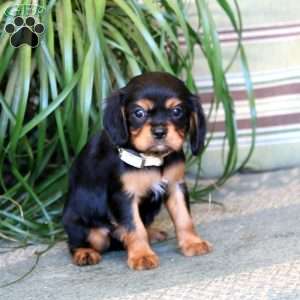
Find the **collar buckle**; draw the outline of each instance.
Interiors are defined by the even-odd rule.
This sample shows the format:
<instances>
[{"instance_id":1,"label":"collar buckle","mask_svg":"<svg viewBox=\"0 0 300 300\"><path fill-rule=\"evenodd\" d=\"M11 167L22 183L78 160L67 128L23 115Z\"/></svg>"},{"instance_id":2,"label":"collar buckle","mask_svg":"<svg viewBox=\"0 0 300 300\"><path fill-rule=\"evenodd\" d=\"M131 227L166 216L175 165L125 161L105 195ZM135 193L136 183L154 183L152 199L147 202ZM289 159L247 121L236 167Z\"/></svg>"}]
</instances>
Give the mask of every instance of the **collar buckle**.
<instances>
[{"instance_id":1,"label":"collar buckle","mask_svg":"<svg viewBox=\"0 0 300 300\"><path fill-rule=\"evenodd\" d=\"M146 158L141 156L141 164L140 168L144 168L146 160Z\"/></svg>"},{"instance_id":2,"label":"collar buckle","mask_svg":"<svg viewBox=\"0 0 300 300\"><path fill-rule=\"evenodd\" d=\"M156 157L152 156L148 156L141 153L135 153L131 150L118 147L119 157L121 160L130 165L136 168L143 168L149 166L161 166L163 163L163 158Z\"/></svg>"}]
</instances>

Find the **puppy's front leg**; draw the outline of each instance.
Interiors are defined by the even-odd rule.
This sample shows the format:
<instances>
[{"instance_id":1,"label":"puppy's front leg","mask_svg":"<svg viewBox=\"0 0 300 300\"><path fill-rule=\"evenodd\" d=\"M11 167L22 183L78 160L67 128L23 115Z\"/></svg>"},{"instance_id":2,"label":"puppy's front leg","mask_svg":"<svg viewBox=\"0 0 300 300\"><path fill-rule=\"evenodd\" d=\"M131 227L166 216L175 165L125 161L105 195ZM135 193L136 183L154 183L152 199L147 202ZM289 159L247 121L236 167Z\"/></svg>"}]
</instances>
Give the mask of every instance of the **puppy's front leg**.
<instances>
[{"instance_id":1,"label":"puppy's front leg","mask_svg":"<svg viewBox=\"0 0 300 300\"><path fill-rule=\"evenodd\" d=\"M126 235L124 241L126 245L128 253L128 263L129 267L133 269L138 270L150 269L158 267L159 263L159 259L158 257L151 248L149 244L147 232L144 226L140 217L138 208L137 201L133 201L133 216L135 227L135 229L130 232Z\"/></svg>"},{"instance_id":2,"label":"puppy's front leg","mask_svg":"<svg viewBox=\"0 0 300 300\"><path fill-rule=\"evenodd\" d=\"M186 185L184 182L174 182L170 187L170 195L166 202L166 207L175 226L176 234L179 247L181 251L185 256L189 256L202 255L207 253L212 250L212 246L206 241L201 239L197 234L193 224L189 209L189 204L188 193Z\"/></svg>"},{"instance_id":3,"label":"puppy's front leg","mask_svg":"<svg viewBox=\"0 0 300 300\"><path fill-rule=\"evenodd\" d=\"M159 259L158 257L151 248L149 242L147 232L139 214L138 204L138 200L134 197L130 201L130 207L132 226L129 227L125 225L120 224L119 231L120 238L124 244L127 250L128 254L128 265L131 269L138 270L152 269L159 266Z\"/></svg>"}]
</instances>

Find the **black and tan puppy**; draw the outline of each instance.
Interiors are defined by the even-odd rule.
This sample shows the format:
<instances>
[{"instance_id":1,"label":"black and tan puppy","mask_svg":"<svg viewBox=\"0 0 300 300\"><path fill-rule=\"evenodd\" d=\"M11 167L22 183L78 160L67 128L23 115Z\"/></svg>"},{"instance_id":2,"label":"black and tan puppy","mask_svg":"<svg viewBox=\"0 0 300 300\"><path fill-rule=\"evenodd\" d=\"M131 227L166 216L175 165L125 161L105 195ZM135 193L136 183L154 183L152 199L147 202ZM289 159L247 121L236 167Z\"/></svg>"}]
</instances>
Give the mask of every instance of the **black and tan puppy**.
<instances>
[{"instance_id":1,"label":"black and tan puppy","mask_svg":"<svg viewBox=\"0 0 300 300\"><path fill-rule=\"evenodd\" d=\"M188 193L184 178L185 168L185 158L182 149L185 138L189 134L192 153L196 156L203 146L206 131L205 120L198 97L190 93L182 81L166 73L153 72L141 75L134 78L125 86L108 99L104 117L104 129L101 134L95 136L82 151L72 167L70 178L69 196L64 209L63 221L74 263L78 265L97 264L101 259L101 252L123 246L128 251L128 264L130 268L138 270L156 268L159 264L159 258L152 249L149 242L153 240L162 240L166 238L166 233L149 227L164 203L175 226L179 248L185 256L202 255L212 250L211 245L197 236L190 213Z\"/></svg>"}]
</instances>

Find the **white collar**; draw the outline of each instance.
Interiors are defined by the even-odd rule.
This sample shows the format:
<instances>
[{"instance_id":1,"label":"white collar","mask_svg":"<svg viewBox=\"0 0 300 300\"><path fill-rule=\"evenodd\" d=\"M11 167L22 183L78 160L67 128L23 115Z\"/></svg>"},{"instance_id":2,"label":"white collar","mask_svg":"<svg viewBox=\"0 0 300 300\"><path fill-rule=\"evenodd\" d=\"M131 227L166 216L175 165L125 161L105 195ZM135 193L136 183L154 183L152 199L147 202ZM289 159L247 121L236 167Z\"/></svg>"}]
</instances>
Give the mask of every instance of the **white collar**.
<instances>
[{"instance_id":1,"label":"white collar","mask_svg":"<svg viewBox=\"0 0 300 300\"><path fill-rule=\"evenodd\" d=\"M122 148L118 148L119 154L120 159L126 163L132 166L137 168L141 168L151 166L161 166L163 163L163 157L152 156L150 155L145 155L142 153L136 153L131 150L129 150Z\"/></svg>"}]
</instances>

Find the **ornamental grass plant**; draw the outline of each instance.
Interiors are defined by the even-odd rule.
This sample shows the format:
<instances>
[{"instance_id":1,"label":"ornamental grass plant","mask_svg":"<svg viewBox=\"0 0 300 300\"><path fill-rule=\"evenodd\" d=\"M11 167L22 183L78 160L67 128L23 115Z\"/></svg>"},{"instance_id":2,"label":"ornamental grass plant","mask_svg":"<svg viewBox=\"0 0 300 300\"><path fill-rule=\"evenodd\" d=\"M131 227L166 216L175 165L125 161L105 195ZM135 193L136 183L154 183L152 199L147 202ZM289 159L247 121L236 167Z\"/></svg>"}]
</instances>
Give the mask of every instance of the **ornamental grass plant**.
<instances>
[{"instance_id":1,"label":"ornamental grass plant","mask_svg":"<svg viewBox=\"0 0 300 300\"><path fill-rule=\"evenodd\" d=\"M181 0L85 0L19 1L1 1L0 8L1 32L0 41L0 238L23 243L50 243L62 239L61 213L67 189L67 174L72 161L93 134L101 129L105 98L115 89L124 86L129 78L147 71L166 71L183 79L192 91L197 92L193 72L195 50L199 48L208 65L213 83L215 97L210 104L212 108L223 107L225 114L225 134L224 145L228 150L224 159L224 173L215 183L205 187L195 184L191 192L194 200L205 199L214 187L221 184L236 171L242 168L250 157L255 145L255 105L246 57L242 42L242 23L237 1L216 0L239 37L235 52L229 65L223 65L222 50L213 15L207 0L195 0L198 24L191 24L187 9L189 2ZM232 99L225 74L235 60L239 60L244 75L252 120L252 143L245 161L238 165L238 132ZM34 18L45 26L45 31L40 36L39 47L33 48L27 45L16 48L10 44L10 35L3 30L6 24L13 22L14 17L7 13L13 6L39 8L34 14ZM201 174L201 156L195 158L189 157L187 167L196 167L195 183ZM183 48L178 39L179 34L187 45ZM207 138L207 147L213 135L211 131ZM25 12L19 9L17 13L21 16Z\"/></svg>"}]
</instances>

